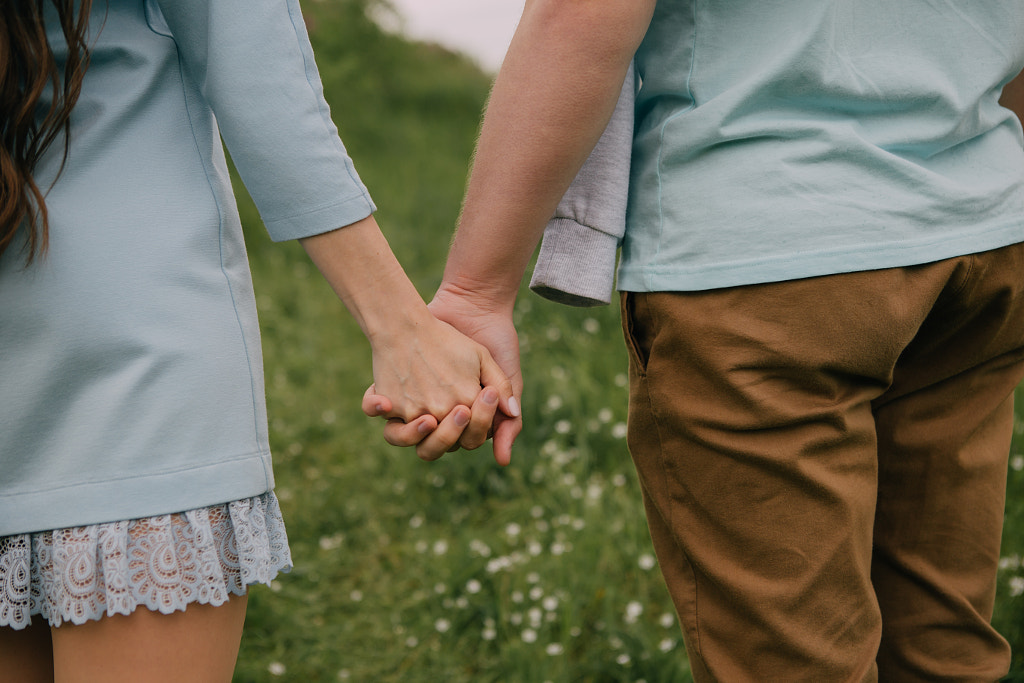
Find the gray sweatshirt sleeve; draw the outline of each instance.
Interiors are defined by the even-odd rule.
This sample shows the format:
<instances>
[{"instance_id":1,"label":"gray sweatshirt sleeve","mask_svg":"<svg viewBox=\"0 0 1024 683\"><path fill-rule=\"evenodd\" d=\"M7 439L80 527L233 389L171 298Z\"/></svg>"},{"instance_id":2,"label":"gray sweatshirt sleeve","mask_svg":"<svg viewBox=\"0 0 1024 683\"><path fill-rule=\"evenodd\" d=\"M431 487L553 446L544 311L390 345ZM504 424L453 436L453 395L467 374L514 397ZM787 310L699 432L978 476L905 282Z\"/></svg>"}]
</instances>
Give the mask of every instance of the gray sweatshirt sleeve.
<instances>
[{"instance_id":1,"label":"gray sweatshirt sleeve","mask_svg":"<svg viewBox=\"0 0 1024 683\"><path fill-rule=\"evenodd\" d=\"M628 72L617 104L607 128L564 196L545 230L530 286L539 295L554 301L574 306L594 306L610 303L613 290L617 249L624 233L634 120L635 77L631 67Z\"/></svg>"}]
</instances>

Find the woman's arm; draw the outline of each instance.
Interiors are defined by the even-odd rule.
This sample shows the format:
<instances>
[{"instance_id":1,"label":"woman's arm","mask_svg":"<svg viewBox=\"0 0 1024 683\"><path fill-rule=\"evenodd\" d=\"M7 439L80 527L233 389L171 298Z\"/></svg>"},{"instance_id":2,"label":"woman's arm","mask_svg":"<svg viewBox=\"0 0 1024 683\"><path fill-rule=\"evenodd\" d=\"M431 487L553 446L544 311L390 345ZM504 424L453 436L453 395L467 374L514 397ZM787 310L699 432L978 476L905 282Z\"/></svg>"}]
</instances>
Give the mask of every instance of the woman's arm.
<instances>
[{"instance_id":1,"label":"woman's arm","mask_svg":"<svg viewBox=\"0 0 1024 683\"><path fill-rule=\"evenodd\" d=\"M340 229L301 239L302 245L361 327L372 347L374 380L378 392L390 400L387 415L410 422L426 413L441 421L457 406L465 406L462 416L468 417L468 407L474 404L483 385L497 390L504 411L513 413L511 384L483 346L470 340L450 326L434 318L405 274L372 216Z\"/></svg>"}]
</instances>

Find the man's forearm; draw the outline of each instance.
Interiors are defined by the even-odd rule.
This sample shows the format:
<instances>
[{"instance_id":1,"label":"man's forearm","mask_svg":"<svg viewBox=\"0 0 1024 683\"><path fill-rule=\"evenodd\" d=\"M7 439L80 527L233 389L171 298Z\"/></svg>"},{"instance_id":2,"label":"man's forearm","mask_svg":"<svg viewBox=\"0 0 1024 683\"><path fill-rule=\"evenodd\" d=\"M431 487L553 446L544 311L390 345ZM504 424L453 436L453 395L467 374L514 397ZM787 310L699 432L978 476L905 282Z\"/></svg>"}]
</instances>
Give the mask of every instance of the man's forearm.
<instances>
[{"instance_id":1,"label":"man's forearm","mask_svg":"<svg viewBox=\"0 0 1024 683\"><path fill-rule=\"evenodd\" d=\"M529 0L496 82L486 111L459 226L445 273L445 284L510 306L524 271L544 227L572 179L605 128L617 99L626 69L650 22L655 0Z\"/></svg>"}]
</instances>

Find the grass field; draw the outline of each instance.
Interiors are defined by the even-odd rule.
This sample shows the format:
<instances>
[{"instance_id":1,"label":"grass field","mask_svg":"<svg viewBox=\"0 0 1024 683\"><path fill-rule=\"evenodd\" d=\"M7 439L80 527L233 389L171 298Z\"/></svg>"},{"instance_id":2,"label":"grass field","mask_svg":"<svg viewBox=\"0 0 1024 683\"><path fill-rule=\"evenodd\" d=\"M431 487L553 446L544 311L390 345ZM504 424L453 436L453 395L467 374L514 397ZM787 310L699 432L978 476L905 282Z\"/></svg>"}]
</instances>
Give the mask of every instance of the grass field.
<instances>
[{"instance_id":1,"label":"grass field","mask_svg":"<svg viewBox=\"0 0 1024 683\"><path fill-rule=\"evenodd\" d=\"M665 683L690 680L678 627L645 530L637 481L625 447L626 358L615 307L581 311L559 307L525 293L517 306L527 384L523 398L525 426L508 469L495 467L488 449L452 454L432 465L380 441L380 423L362 417L358 401L370 377L368 344L296 243L270 245L249 201L240 196L264 337L268 402L277 480L297 568L271 587L254 589L235 681L513 682L618 681ZM436 287L460 199L477 124L489 83L470 63L434 47L412 44L382 33L366 19L358 1L307 2L310 29L334 119L380 209L378 217L397 254L426 298ZM1017 650L1013 680L1024 681L1024 422L1018 414L996 623Z\"/></svg>"}]
</instances>

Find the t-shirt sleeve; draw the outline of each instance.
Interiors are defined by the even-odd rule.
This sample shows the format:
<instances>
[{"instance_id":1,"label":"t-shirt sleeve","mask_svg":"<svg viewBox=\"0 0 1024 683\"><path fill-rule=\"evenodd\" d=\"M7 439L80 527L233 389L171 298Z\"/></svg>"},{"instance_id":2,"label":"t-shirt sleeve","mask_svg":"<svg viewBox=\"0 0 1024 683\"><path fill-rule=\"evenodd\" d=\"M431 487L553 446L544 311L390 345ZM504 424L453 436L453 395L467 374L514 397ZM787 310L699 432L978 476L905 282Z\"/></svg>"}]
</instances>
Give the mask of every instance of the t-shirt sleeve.
<instances>
[{"instance_id":1,"label":"t-shirt sleeve","mask_svg":"<svg viewBox=\"0 0 1024 683\"><path fill-rule=\"evenodd\" d=\"M376 209L365 187L360 180L331 119L298 0L151 0L147 9L151 25L158 30L161 22L177 44L184 72L192 79L213 111L224 142L273 239L277 242L326 232L363 219Z\"/></svg>"}]
</instances>

